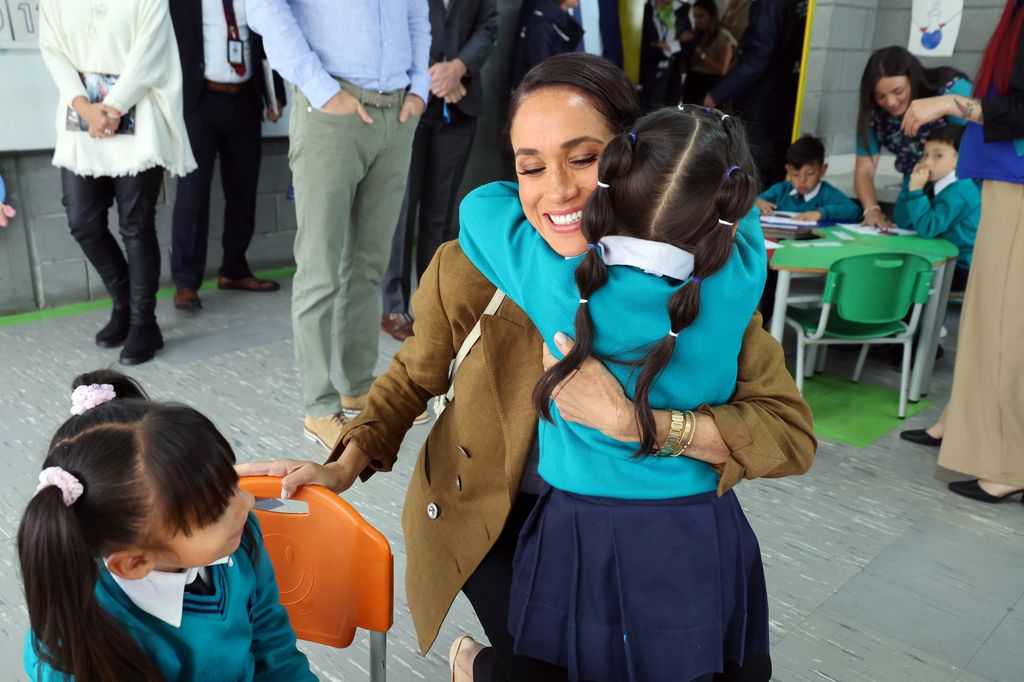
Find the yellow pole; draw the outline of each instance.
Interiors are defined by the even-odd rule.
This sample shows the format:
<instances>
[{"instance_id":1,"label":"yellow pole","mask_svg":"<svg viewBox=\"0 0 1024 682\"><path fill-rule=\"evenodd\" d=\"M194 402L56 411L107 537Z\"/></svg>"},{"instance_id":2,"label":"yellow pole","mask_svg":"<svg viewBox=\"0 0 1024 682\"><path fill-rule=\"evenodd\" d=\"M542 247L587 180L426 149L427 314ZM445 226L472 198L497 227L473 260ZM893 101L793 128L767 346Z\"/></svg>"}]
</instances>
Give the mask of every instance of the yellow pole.
<instances>
[{"instance_id":1,"label":"yellow pole","mask_svg":"<svg viewBox=\"0 0 1024 682\"><path fill-rule=\"evenodd\" d=\"M620 12L620 23L622 36L624 60L623 68L628 77L635 83L639 82L640 61L644 4L644 0L620 0L619 6Z\"/></svg>"},{"instance_id":2,"label":"yellow pole","mask_svg":"<svg viewBox=\"0 0 1024 682\"><path fill-rule=\"evenodd\" d=\"M809 57L811 34L815 5L815 0L809 0L802 51L797 95L792 132L792 141L798 139L801 134L801 120L806 86L807 64Z\"/></svg>"}]
</instances>

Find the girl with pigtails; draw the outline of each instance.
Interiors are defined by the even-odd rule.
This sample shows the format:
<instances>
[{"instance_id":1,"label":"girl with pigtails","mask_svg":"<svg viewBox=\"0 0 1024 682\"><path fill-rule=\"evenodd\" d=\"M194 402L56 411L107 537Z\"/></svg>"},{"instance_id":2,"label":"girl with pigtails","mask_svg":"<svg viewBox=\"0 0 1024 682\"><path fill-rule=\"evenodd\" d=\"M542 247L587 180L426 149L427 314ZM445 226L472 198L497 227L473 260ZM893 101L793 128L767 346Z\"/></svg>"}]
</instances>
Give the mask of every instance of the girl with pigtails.
<instances>
[{"instance_id":1,"label":"girl with pigtails","mask_svg":"<svg viewBox=\"0 0 1024 682\"><path fill-rule=\"evenodd\" d=\"M516 652L567 667L573 680L770 680L767 597L758 543L733 492L717 495L719 474L713 466L687 454L696 426L693 410L728 401L736 388L737 359L744 330L762 293L767 261L754 202L759 186L741 122L711 109L687 107L657 111L640 119L632 131L608 139L598 162L598 188L585 203L580 228L588 246L582 255L564 235L579 216L530 212L532 165L519 163L520 186L499 182L475 190L462 202L460 244L473 264L527 313L550 345L560 329L575 328L573 349L543 374L534 391L534 405L543 418L539 426L540 474L547 486L520 534L513 571L509 624ZM623 443L562 417L551 399L576 376L588 355L598 357L619 380L633 403L640 442ZM653 410L682 406L690 410L672 412L668 441L659 443Z\"/></svg>"},{"instance_id":2,"label":"girl with pigtails","mask_svg":"<svg viewBox=\"0 0 1024 682\"><path fill-rule=\"evenodd\" d=\"M98 371L75 379L70 418L59 428L50 445L35 495L29 501L18 531L17 544L31 627L24 646L25 673L32 682L57 680L98 681L315 680L305 656L296 649L296 637L279 599L273 571L252 512L254 498L239 488L231 446L206 417L186 406L150 402L138 383L115 371Z\"/></svg>"}]
</instances>

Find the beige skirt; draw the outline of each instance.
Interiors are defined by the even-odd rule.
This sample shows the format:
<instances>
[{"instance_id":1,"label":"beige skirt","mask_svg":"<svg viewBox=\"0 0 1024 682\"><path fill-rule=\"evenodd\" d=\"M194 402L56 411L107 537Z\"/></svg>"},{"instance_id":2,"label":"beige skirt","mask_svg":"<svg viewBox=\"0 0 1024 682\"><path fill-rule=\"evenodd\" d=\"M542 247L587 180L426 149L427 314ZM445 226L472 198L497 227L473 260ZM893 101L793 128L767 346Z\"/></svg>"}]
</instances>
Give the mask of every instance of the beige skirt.
<instances>
[{"instance_id":1,"label":"beige skirt","mask_svg":"<svg viewBox=\"0 0 1024 682\"><path fill-rule=\"evenodd\" d=\"M1004 484L1024 487L1024 185L997 181L985 181L982 193L982 211L961 318L952 392L944 417L944 435L938 463L943 467L976 477Z\"/></svg>"}]
</instances>

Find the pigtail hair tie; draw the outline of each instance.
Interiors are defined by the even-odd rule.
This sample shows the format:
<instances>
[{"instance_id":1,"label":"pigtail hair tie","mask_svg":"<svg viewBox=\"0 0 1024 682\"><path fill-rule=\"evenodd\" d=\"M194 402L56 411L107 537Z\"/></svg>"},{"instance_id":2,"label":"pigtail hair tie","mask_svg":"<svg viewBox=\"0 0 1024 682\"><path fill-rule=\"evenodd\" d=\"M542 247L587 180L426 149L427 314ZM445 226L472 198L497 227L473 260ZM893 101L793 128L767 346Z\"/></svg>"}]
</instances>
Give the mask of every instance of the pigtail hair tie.
<instances>
[{"instance_id":1,"label":"pigtail hair tie","mask_svg":"<svg viewBox=\"0 0 1024 682\"><path fill-rule=\"evenodd\" d=\"M740 166L736 165L732 165L727 171L725 177L730 180L732 175L735 171L740 170Z\"/></svg>"},{"instance_id":2,"label":"pigtail hair tie","mask_svg":"<svg viewBox=\"0 0 1024 682\"><path fill-rule=\"evenodd\" d=\"M674 331L670 329L669 333L668 331L669 336L673 337L674 338L678 337L678 332Z\"/></svg>"},{"instance_id":3,"label":"pigtail hair tie","mask_svg":"<svg viewBox=\"0 0 1024 682\"><path fill-rule=\"evenodd\" d=\"M635 132L631 131L631 132L627 133L631 140L631 145L635 147L635 146L637 142L637 135Z\"/></svg>"},{"instance_id":4,"label":"pigtail hair tie","mask_svg":"<svg viewBox=\"0 0 1024 682\"><path fill-rule=\"evenodd\" d=\"M610 188L610 185L606 183L599 180L598 179L597 185L598 187L607 189Z\"/></svg>"},{"instance_id":5,"label":"pigtail hair tie","mask_svg":"<svg viewBox=\"0 0 1024 682\"><path fill-rule=\"evenodd\" d=\"M729 222L721 219L718 219L718 223L722 225L731 226L735 225L734 224L733 222Z\"/></svg>"},{"instance_id":6,"label":"pigtail hair tie","mask_svg":"<svg viewBox=\"0 0 1024 682\"><path fill-rule=\"evenodd\" d=\"M695 276L693 278L692 276L692 281L696 283L696 284L700 284L703 282L703 278Z\"/></svg>"},{"instance_id":7,"label":"pigtail hair tie","mask_svg":"<svg viewBox=\"0 0 1024 682\"><path fill-rule=\"evenodd\" d=\"M587 304L589 301L589 299L580 298L578 301L579 304Z\"/></svg>"}]
</instances>

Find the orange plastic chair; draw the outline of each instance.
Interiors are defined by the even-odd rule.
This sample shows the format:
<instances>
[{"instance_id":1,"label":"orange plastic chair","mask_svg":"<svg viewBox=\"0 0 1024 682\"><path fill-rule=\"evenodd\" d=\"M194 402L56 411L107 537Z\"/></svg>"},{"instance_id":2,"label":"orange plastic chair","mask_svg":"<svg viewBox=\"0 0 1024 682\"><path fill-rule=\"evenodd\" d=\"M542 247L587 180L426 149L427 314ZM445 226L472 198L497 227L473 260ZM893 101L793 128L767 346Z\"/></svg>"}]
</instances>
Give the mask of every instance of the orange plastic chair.
<instances>
[{"instance_id":1,"label":"orange plastic chair","mask_svg":"<svg viewBox=\"0 0 1024 682\"><path fill-rule=\"evenodd\" d=\"M357 627L370 631L371 682L383 682L386 678L386 634L393 624L393 555L387 539L342 498L320 486L303 486L290 499L307 503L308 510L300 513L256 509L255 513L262 527L264 543L275 571L281 603L286 609L298 638L338 648L350 646ZM281 490L281 477L242 477L239 486L258 498L278 498Z\"/></svg>"}]
</instances>

